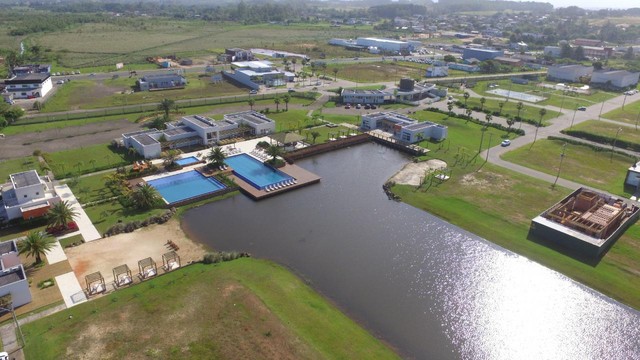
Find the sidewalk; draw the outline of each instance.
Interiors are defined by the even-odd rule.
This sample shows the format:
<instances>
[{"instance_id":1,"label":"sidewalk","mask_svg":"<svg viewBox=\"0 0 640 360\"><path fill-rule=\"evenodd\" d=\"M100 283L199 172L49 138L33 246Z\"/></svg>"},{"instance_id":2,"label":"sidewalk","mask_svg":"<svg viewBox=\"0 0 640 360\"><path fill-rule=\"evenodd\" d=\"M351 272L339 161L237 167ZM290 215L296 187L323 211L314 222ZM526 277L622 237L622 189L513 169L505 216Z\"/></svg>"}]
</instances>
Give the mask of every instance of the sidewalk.
<instances>
[{"instance_id":1,"label":"sidewalk","mask_svg":"<svg viewBox=\"0 0 640 360\"><path fill-rule=\"evenodd\" d=\"M80 205L68 186L66 185L55 186L56 193L59 194L62 200L67 201L71 208L77 212L78 216L75 220L83 237L85 242L93 241L102 238L102 237L93 224L84 210Z\"/></svg>"}]
</instances>

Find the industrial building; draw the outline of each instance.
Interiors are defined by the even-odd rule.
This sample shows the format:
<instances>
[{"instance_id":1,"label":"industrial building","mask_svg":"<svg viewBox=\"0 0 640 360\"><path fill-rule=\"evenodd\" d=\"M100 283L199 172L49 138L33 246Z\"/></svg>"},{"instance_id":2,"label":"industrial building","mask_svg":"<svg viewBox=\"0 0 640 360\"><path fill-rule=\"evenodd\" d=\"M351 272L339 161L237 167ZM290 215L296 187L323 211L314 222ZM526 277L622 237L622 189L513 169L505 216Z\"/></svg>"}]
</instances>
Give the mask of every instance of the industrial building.
<instances>
[{"instance_id":1,"label":"industrial building","mask_svg":"<svg viewBox=\"0 0 640 360\"><path fill-rule=\"evenodd\" d=\"M531 227L531 234L537 237L561 246L583 257L598 258L623 234L625 230L637 220L640 209L635 205L627 203L625 199L618 198L584 188L580 188L532 220Z\"/></svg>"},{"instance_id":2,"label":"industrial building","mask_svg":"<svg viewBox=\"0 0 640 360\"><path fill-rule=\"evenodd\" d=\"M640 72L631 72L624 70L604 70L600 71L593 71L591 78L591 85L596 86L619 90L637 86L640 76Z\"/></svg>"},{"instance_id":3,"label":"industrial building","mask_svg":"<svg viewBox=\"0 0 640 360\"><path fill-rule=\"evenodd\" d=\"M343 46L350 49L359 50L368 50L374 53L391 53L398 54L404 52L412 52L423 46L421 42L412 40L406 41L382 38L365 37L361 37L354 40L340 39L338 38L330 39L328 43L332 45Z\"/></svg>"},{"instance_id":4,"label":"industrial building","mask_svg":"<svg viewBox=\"0 0 640 360\"><path fill-rule=\"evenodd\" d=\"M480 61L492 60L498 57L504 56L504 51L500 50L490 49L466 48L463 51L462 59L469 59L474 58Z\"/></svg>"},{"instance_id":5,"label":"industrial building","mask_svg":"<svg viewBox=\"0 0 640 360\"><path fill-rule=\"evenodd\" d=\"M244 62L232 62L233 71L223 71L223 75L235 81L252 89L258 89L261 84L269 87L274 86L281 86L293 81L295 78L295 73L277 70L271 61L246 61Z\"/></svg>"},{"instance_id":6,"label":"industrial building","mask_svg":"<svg viewBox=\"0 0 640 360\"><path fill-rule=\"evenodd\" d=\"M562 81L575 82L579 82L581 77L590 76L593 71L593 67L575 64L573 65L556 65L548 67L547 77L549 80Z\"/></svg>"},{"instance_id":7,"label":"industrial building","mask_svg":"<svg viewBox=\"0 0 640 360\"><path fill-rule=\"evenodd\" d=\"M11 78L4 81L6 87L5 88L6 93L11 95L12 98L17 99L23 99L44 97L53 87L51 77L49 73L24 73L22 74L16 75Z\"/></svg>"},{"instance_id":8,"label":"industrial building","mask_svg":"<svg viewBox=\"0 0 640 360\"><path fill-rule=\"evenodd\" d=\"M144 91L150 91L183 88L186 86L187 82L186 78L182 75L177 73L161 73L159 74L152 74L146 75L136 81L139 90Z\"/></svg>"}]
</instances>

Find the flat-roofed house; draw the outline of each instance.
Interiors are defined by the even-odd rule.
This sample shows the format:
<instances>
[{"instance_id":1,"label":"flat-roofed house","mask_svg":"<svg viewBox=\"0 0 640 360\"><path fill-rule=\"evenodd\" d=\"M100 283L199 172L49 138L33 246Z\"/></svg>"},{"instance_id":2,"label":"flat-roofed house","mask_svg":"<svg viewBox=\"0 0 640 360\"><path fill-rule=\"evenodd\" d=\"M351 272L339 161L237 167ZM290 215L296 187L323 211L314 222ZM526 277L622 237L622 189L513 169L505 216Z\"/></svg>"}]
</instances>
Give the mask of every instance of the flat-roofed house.
<instances>
[{"instance_id":1,"label":"flat-roofed house","mask_svg":"<svg viewBox=\"0 0 640 360\"><path fill-rule=\"evenodd\" d=\"M5 91L11 94L16 99L23 99L44 97L53 87L50 74L46 73L27 73L16 75L10 79L5 79Z\"/></svg>"},{"instance_id":2,"label":"flat-roofed house","mask_svg":"<svg viewBox=\"0 0 640 360\"><path fill-rule=\"evenodd\" d=\"M182 88L186 86L187 82L186 78L180 74L174 73L162 73L160 74L152 74L146 75L141 78L137 80L137 84L138 88L142 91L153 90L162 90L178 88Z\"/></svg>"},{"instance_id":3,"label":"flat-roofed house","mask_svg":"<svg viewBox=\"0 0 640 360\"><path fill-rule=\"evenodd\" d=\"M392 99L393 93L387 91L379 90L369 90L347 89L343 89L341 93L342 101L343 103L362 104L382 104L386 101Z\"/></svg>"},{"instance_id":4,"label":"flat-roofed house","mask_svg":"<svg viewBox=\"0 0 640 360\"><path fill-rule=\"evenodd\" d=\"M1 186L1 190L2 198L0 204L2 204L2 211L0 211L0 217L4 217L9 220L18 218L29 219L44 216L52 205L60 201L60 197L55 191L53 185L48 177L40 177L35 170L30 170L24 172L12 174L9 177L10 182Z\"/></svg>"},{"instance_id":5,"label":"flat-roofed house","mask_svg":"<svg viewBox=\"0 0 640 360\"><path fill-rule=\"evenodd\" d=\"M19 258L17 246L14 239L9 241L0 242L0 297L10 295L12 306L15 308L26 304L32 302L32 296L29 289L29 285L24 268Z\"/></svg>"},{"instance_id":6,"label":"flat-roofed house","mask_svg":"<svg viewBox=\"0 0 640 360\"><path fill-rule=\"evenodd\" d=\"M361 121L361 128L365 131L369 131L379 129L392 134L394 138L406 143L414 143L424 139L432 139L436 141L444 140L447 136L449 130L446 126L427 121L421 122L395 112L378 112L369 114L363 115Z\"/></svg>"}]
</instances>

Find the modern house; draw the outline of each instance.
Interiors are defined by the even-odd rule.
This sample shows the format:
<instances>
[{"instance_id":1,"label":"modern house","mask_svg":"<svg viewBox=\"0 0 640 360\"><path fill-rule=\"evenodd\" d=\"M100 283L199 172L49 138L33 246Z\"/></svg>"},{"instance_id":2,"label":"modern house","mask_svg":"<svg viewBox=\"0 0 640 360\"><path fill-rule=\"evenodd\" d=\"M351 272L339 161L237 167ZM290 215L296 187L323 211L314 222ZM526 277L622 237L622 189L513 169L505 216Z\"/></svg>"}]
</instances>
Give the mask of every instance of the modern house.
<instances>
[{"instance_id":1,"label":"modern house","mask_svg":"<svg viewBox=\"0 0 640 360\"><path fill-rule=\"evenodd\" d=\"M560 81L577 82L579 81L581 77L587 76L591 75L593 71L593 67L586 66L576 64L572 65L555 65L548 68L547 78L550 80Z\"/></svg>"},{"instance_id":2,"label":"modern house","mask_svg":"<svg viewBox=\"0 0 640 360\"><path fill-rule=\"evenodd\" d=\"M29 289L29 285L24 268L19 258L17 246L15 240L0 242L0 297L10 295L12 306L15 308L29 303L33 300Z\"/></svg>"},{"instance_id":3,"label":"modern house","mask_svg":"<svg viewBox=\"0 0 640 360\"><path fill-rule=\"evenodd\" d=\"M295 78L295 74L290 72L280 71L275 68L271 62L267 61L247 61L243 62L233 62L232 67L235 71L223 71L223 75L252 89L258 89L261 84L269 87L274 86L280 86L284 85L288 82L292 82Z\"/></svg>"},{"instance_id":4,"label":"modern house","mask_svg":"<svg viewBox=\"0 0 640 360\"><path fill-rule=\"evenodd\" d=\"M591 78L591 85L609 88L618 90L637 86L640 76L640 72L633 73L625 70L604 70L600 71L593 71Z\"/></svg>"},{"instance_id":5,"label":"modern house","mask_svg":"<svg viewBox=\"0 0 640 360\"><path fill-rule=\"evenodd\" d=\"M382 104L388 101L393 100L393 93L387 91L381 90L369 90L347 89L343 89L341 93L342 101L343 103L360 104Z\"/></svg>"},{"instance_id":6,"label":"modern house","mask_svg":"<svg viewBox=\"0 0 640 360\"><path fill-rule=\"evenodd\" d=\"M581 256L592 258L600 257L626 229L636 221L640 213L640 209L634 204L627 203L625 199L618 198L583 188L579 188L571 194L542 213L531 221L530 233L537 237L557 244Z\"/></svg>"},{"instance_id":7,"label":"modern house","mask_svg":"<svg viewBox=\"0 0 640 360\"><path fill-rule=\"evenodd\" d=\"M393 135L393 137L402 142L409 143L414 143L424 139L432 139L438 141L443 140L447 137L448 127L427 121L420 122L395 112L376 112L378 113L367 114L362 116L361 127L364 131L368 131L376 129L380 129Z\"/></svg>"},{"instance_id":8,"label":"modern house","mask_svg":"<svg viewBox=\"0 0 640 360\"><path fill-rule=\"evenodd\" d=\"M18 99L37 98L44 97L53 87L50 74L46 73L26 73L24 74L16 75L11 78L4 81L6 87L5 91L11 94L13 98Z\"/></svg>"},{"instance_id":9,"label":"modern house","mask_svg":"<svg viewBox=\"0 0 640 360\"><path fill-rule=\"evenodd\" d=\"M182 88L186 87L187 81L183 75L169 72L170 73L163 73L146 75L136 81L138 88L142 91L147 91L162 90Z\"/></svg>"},{"instance_id":10,"label":"modern house","mask_svg":"<svg viewBox=\"0 0 640 360\"><path fill-rule=\"evenodd\" d=\"M223 120L217 121L210 118L198 115L186 116L175 122L167 124L167 130L152 129L122 134L122 141L124 146L133 148L142 156L148 159L160 157L161 152L166 149L197 145L210 146L224 139L240 136L262 136L275 132L275 122L264 115L254 111L246 111L224 115Z\"/></svg>"},{"instance_id":11,"label":"modern house","mask_svg":"<svg viewBox=\"0 0 640 360\"><path fill-rule=\"evenodd\" d=\"M495 57L500 57L504 56L504 51L500 50L491 49L471 48L464 48L462 58L465 59L475 58L481 61L491 60L497 58Z\"/></svg>"},{"instance_id":12,"label":"modern house","mask_svg":"<svg viewBox=\"0 0 640 360\"><path fill-rule=\"evenodd\" d=\"M40 177L34 169L19 173L9 175L10 182L5 184L0 187L0 191L2 196L1 200L0 217L10 220L19 218L28 219L39 217L45 215L51 206L60 201L60 196L56 193L53 185L48 177Z\"/></svg>"},{"instance_id":13,"label":"modern house","mask_svg":"<svg viewBox=\"0 0 640 360\"><path fill-rule=\"evenodd\" d=\"M254 56L252 51L239 48L228 48L230 49L225 49L225 53L220 56L219 59L227 62L250 61L254 60Z\"/></svg>"}]
</instances>

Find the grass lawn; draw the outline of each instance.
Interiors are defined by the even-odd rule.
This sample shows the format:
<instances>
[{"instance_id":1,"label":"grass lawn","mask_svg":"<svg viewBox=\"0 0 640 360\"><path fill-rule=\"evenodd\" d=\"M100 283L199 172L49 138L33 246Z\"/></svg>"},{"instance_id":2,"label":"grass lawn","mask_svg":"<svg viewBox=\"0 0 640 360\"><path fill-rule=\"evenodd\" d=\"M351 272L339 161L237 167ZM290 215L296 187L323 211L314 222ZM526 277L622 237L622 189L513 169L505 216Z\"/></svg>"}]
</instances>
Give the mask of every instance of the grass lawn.
<instances>
[{"instance_id":1,"label":"grass lawn","mask_svg":"<svg viewBox=\"0 0 640 360\"><path fill-rule=\"evenodd\" d=\"M571 144L567 144L560 177L615 194L627 197L631 195L624 192L623 186L627 169L634 161L633 157L621 154L614 153L610 162L610 151L596 151L586 146ZM543 139L537 141L531 149L527 146L510 151L503 155L503 159L552 175L556 175L564 142L560 140L553 140Z\"/></svg>"},{"instance_id":2,"label":"grass lawn","mask_svg":"<svg viewBox=\"0 0 640 360\"><path fill-rule=\"evenodd\" d=\"M573 126L572 130L575 130L610 138L610 141L602 145L610 147L614 139L617 137L617 141L625 141L631 143L640 143L640 131L626 126L620 126L609 122L594 120L590 120ZM620 143L617 143L616 147L620 147ZM618 133L621 128L623 130Z\"/></svg>"},{"instance_id":3,"label":"grass lawn","mask_svg":"<svg viewBox=\"0 0 640 360\"><path fill-rule=\"evenodd\" d=\"M527 239L531 219L568 194L570 190L558 187L552 191L550 184L491 165L486 163L479 172L478 165L466 168L454 166L451 179L447 182L418 190L412 186L396 186L392 189L407 203L429 212L465 229L485 238L503 247L560 272L607 295L619 300L635 308L640 308L640 283L638 258L640 258L640 249L637 244L640 240L640 225L635 224L617 241L601 261L594 266L579 261L551 248ZM438 157L438 153L431 156Z\"/></svg>"},{"instance_id":4,"label":"grass lawn","mask_svg":"<svg viewBox=\"0 0 640 360\"><path fill-rule=\"evenodd\" d=\"M285 111L277 113L271 112L265 115L272 119L276 122L276 132L289 131L297 130L314 124L313 119L307 116L308 111L301 109L290 109L289 111ZM281 110L283 107L281 105Z\"/></svg>"},{"instance_id":5,"label":"grass lawn","mask_svg":"<svg viewBox=\"0 0 640 360\"><path fill-rule=\"evenodd\" d=\"M397 355L284 268L268 261L245 258L216 265L196 264L47 317L23 326L26 341L25 358L50 359L67 357L71 354L81 354L88 357L115 358L179 358L202 359L225 358L246 359L269 358L298 359L397 359Z\"/></svg>"},{"instance_id":6,"label":"grass lawn","mask_svg":"<svg viewBox=\"0 0 640 360\"><path fill-rule=\"evenodd\" d=\"M137 91L131 94L122 94L122 92L130 91L135 87L136 79L124 77L99 81L85 80L72 81L61 86L53 97L47 101L43 112L52 112L81 109L91 109L115 106L121 106L159 102L165 98L179 100L225 96L246 94L247 90L227 82L213 84L208 76L199 77L195 74L188 74L187 78L188 84L184 89L178 89L162 91Z\"/></svg>"},{"instance_id":7,"label":"grass lawn","mask_svg":"<svg viewBox=\"0 0 640 360\"><path fill-rule=\"evenodd\" d=\"M40 165L35 157L31 156L21 158L11 159L0 161L0 183L4 184L4 183L9 181L9 175L12 174L30 170L37 170L41 176L42 175Z\"/></svg>"},{"instance_id":8,"label":"grass lawn","mask_svg":"<svg viewBox=\"0 0 640 360\"><path fill-rule=\"evenodd\" d=\"M39 132L52 129L61 129L76 126L81 126L93 123L101 122L114 121L124 119L134 122L142 113L134 113L132 114L100 116L71 120L64 120L33 123L28 123L20 121L3 129L3 133L8 136L18 134L32 132Z\"/></svg>"},{"instance_id":9,"label":"grass lawn","mask_svg":"<svg viewBox=\"0 0 640 360\"><path fill-rule=\"evenodd\" d=\"M600 90L592 89L592 95L587 95L575 93L567 94L562 91L536 86L540 82L532 81L526 85L512 83L510 80L500 80L496 81L482 81L477 83L473 88L474 91L488 97L497 97L498 95L485 92L489 89L489 84L497 84L502 89L527 93L534 95L546 97L548 99L537 103L539 105L551 105L560 108L573 110L580 106L588 106L608 100L618 95L618 94Z\"/></svg>"},{"instance_id":10,"label":"grass lawn","mask_svg":"<svg viewBox=\"0 0 640 360\"><path fill-rule=\"evenodd\" d=\"M160 214L164 212L164 209L154 209L143 211L143 210L123 208L121 204L116 200L111 201L84 208L85 211L100 234L104 234L107 229L119 222L126 223L134 221L141 221L152 216Z\"/></svg>"},{"instance_id":11,"label":"grass lawn","mask_svg":"<svg viewBox=\"0 0 640 360\"><path fill-rule=\"evenodd\" d=\"M301 135L305 137L308 143L314 143L311 134L312 132L316 132L320 135L315 139L315 144L323 143L329 141L329 138L337 138L342 135L346 135L354 132L359 134L359 132L349 128L341 126L331 128L324 126L319 126L312 128L303 130Z\"/></svg>"},{"instance_id":12,"label":"grass lawn","mask_svg":"<svg viewBox=\"0 0 640 360\"><path fill-rule=\"evenodd\" d=\"M59 242L63 248L65 248L75 244L80 244L84 242L84 237L80 234L59 240Z\"/></svg>"},{"instance_id":13,"label":"grass lawn","mask_svg":"<svg viewBox=\"0 0 640 360\"><path fill-rule=\"evenodd\" d=\"M84 204L112 197L115 195L105 185L105 177L111 173L98 174L80 177L65 181L81 204Z\"/></svg>"},{"instance_id":14,"label":"grass lawn","mask_svg":"<svg viewBox=\"0 0 640 360\"><path fill-rule=\"evenodd\" d=\"M530 119L535 121L539 121L540 117L539 113L541 108L530 106L528 106L526 102L523 102L524 107L520 113L520 116L525 119ZM508 102L503 101L504 105L502 110L502 114L510 114L515 117L518 113L517 106L518 102L512 99ZM486 99L484 106L484 110L499 111L499 107L498 105L501 101L490 99ZM547 110L542 122L543 126L547 124L547 120L549 120L559 116L558 112ZM467 106L471 108L474 107L481 107L480 98L470 97L467 101ZM460 101L464 102L464 97L459 96Z\"/></svg>"},{"instance_id":15,"label":"grass lawn","mask_svg":"<svg viewBox=\"0 0 640 360\"><path fill-rule=\"evenodd\" d=\"M602 115L603 118L633 124L637 126L640 119L640 101L633 99L636 95L629 97L628 98L623 110L621 107L609 112Z\"/></svg>"},{"instance_id":16,"label":"grass lawn","mask_svg":"<svg viewBox=\"0 0 640 360\"><path fill-rule=\"evenodd\" d=\"M96 145L46 154L44 156L49 166L57 178L64 178L75 175L89 173L103 169L116 168L114 167L129 165L135 160L140 158L135 155L129 155L126 149L119 152L114 151L108 144L100 144Z\"/></svg>"},{"instance_id":17,"label":"grass lawn","mask_svg":"<svg viewBox=\"0 0 640 360\"><path fill-rule=\"evenodd\" d=\"M338 69L337 77L343 79L351 81L368 83L379 82L397 81L404 77L415 78L422 78L424 75L424 71L410 67L387 62L371 63L361 63L341 64L337 65L333 64L328 66L327 73L333 75L333 67Z\"/></svg>"},{"instance_id":18,"label":"grass lawn","mask_svg":"<svg viewBox=\"0 0 640 360\"><path fill-rule=\"evenodd\" d=\"M345 123L353 124L359 126L360 124L360 116L356 115L350 115L332 114L328 114L322 113L321 118L325 120L336 124Z\"/></svg>"}]
</instances>

